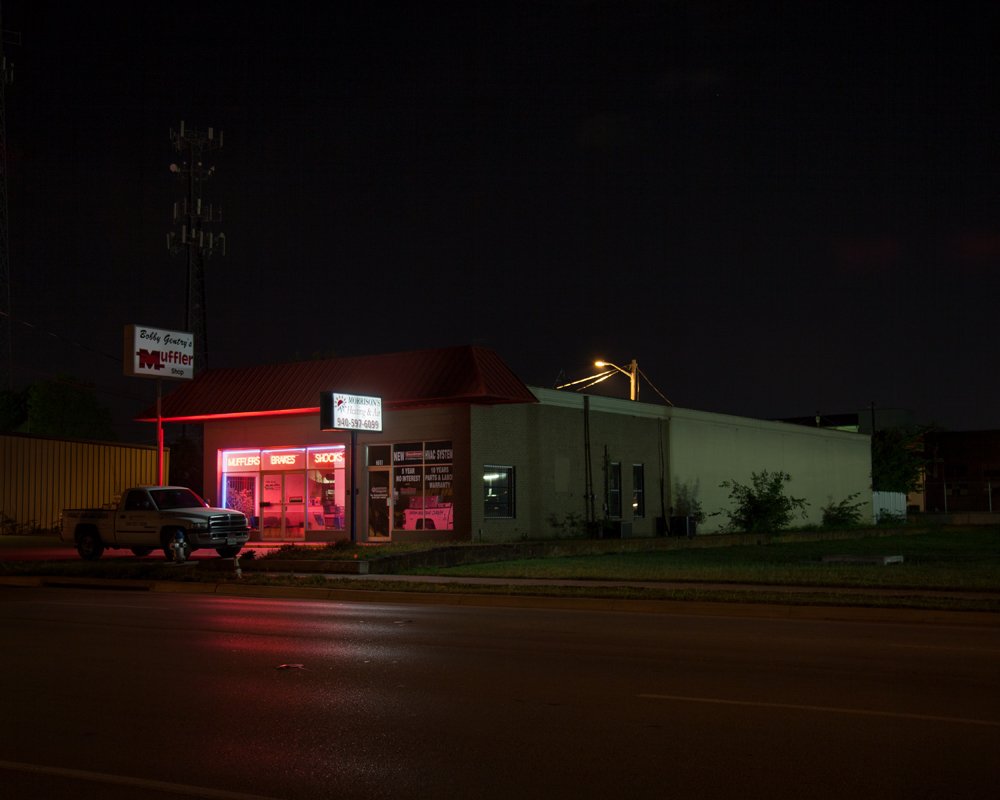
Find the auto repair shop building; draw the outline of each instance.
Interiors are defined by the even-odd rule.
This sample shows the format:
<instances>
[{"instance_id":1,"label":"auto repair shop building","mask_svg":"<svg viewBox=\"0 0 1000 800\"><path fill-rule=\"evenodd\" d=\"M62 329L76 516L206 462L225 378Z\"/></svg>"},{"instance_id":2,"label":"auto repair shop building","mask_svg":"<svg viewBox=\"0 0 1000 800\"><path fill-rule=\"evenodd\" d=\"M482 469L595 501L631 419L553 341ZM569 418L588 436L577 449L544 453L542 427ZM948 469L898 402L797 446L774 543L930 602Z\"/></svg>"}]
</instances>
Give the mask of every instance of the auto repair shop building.
<instances>
[{"instance_id":1,"label":"auto repair shop building","mask_svg":"<svg viewBox=\"0 0 1000 800\"><path fill-rule=\"evenodd\" d=\"M204 425L204 478L203 496L213 504L240 510L256 521L252 541L334 541L349 537L350 433L319 430L319 392L332 391L379 396L383 402L383 432L358 434L358 539L364 541L477 540L498 541L561 535L563 523L587 517L587 494L593 494L596 517L614 520L633 536L654 536L659 516L669 516L674 497L686 492L710 512L728 507L728 491L718 485L725 480L748 481L752 472L782 470L793 477L789 492L810 502L807 521L819 521L821 507L856 493L871 500L869 436L525 386L492 350L469 346L253 367L207 370L162 399L163 421ZM699 532L716 530L726 519L716 515ZM156 421L154 406L136 419Z\"/></svg>"}]
</instances>

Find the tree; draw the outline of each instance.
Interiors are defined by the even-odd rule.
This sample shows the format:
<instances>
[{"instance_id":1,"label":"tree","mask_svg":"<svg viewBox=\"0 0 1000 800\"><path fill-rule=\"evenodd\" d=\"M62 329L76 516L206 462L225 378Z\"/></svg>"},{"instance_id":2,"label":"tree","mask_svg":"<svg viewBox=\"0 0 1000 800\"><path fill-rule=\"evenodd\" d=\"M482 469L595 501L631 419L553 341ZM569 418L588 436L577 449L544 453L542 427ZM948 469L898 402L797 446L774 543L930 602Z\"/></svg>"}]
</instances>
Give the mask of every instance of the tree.
<instances>
[{"instance_id":1,"label":"tree","mask_svg":"<svg viewBox=\"0 0 1000 800\"><path fill-rule=\"evenodd\" d=\"M27 391L18 392L9 390L5 390L0 393L0 432L22 432L28 419L27 402L28 398Z\"/></svg>"},{"instance_id":2,"label":"tree","mask_svg":"<svg viewBox=\"0 0 1000 800\"><path fill-rule=\"evenodd\" d=\"M809 504L802 498L796 498L784 495L784 486L791 481L791 476L781 471L771 473L766 470L759 473L752 473L752 486L743 485L735 481L725 481L720 487L730 489L730 500L736 504L735 510L725 511L730 520L729 527L736 530L751 533L762 533L780 530L787 527L791 523L795 511L802 510L802 517L807 516L804 507Z\"/></svg>"},{"instance_id":3,"label":"tree","mask_svg":"<svg viewBox=\"0 0 1000 800\"><path fill-rule=\"evenodd\" d=\"M170 446L170 468L169 481L172 485L183 486L193 489L198 495L203 495L203 481L204 467L201 444L196 439L186 436L180 436L173 441Z\"/></svg>"},{"instance_id":4,"label":"tree","mask_svg":"<svg viewBox=\"0 0 1000 800\"><path fill-rule=\"evenodd\" d=\"M79 381L69 375L57 374L54 380L39 380L28 388L27 410L29 433L59 437L112 441L117 440L110 410L100 404L91 384Z\"/></svg>"},{"instance_id":5,"label":"tree","mask_svg":"<svg viewBox=\"0 0 1000 800\"><path fill-rule=\"evenodd\" d=\"M924 457L923 434L934 428L923 427L911 432L898 428L889 428L876 431L871 440L872 454L872 487L874 491L908 493L920 490L924 472L932 460Z\"/></svg>"}]
</instances>

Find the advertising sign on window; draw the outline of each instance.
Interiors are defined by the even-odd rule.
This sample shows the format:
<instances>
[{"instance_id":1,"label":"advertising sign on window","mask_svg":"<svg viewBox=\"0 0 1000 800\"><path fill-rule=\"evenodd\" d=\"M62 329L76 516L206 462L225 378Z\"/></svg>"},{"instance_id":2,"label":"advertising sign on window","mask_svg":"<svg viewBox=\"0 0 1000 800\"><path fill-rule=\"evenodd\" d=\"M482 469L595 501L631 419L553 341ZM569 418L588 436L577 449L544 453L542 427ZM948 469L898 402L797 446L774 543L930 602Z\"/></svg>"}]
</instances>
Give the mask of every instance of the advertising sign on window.
<instances>
[{"instance_id":1,"label":"advertising sign on window","mask_svg":"<svg viewBox=\"0 0 1000 800\"><path fill-rule=\"evenodd\" d=\"M133 376L159 378L174 380L190 380L194 378L194 335L190 333L160 329L139 325L125 325L124 351L125 376Z\"/></svg>"}]
</instances>

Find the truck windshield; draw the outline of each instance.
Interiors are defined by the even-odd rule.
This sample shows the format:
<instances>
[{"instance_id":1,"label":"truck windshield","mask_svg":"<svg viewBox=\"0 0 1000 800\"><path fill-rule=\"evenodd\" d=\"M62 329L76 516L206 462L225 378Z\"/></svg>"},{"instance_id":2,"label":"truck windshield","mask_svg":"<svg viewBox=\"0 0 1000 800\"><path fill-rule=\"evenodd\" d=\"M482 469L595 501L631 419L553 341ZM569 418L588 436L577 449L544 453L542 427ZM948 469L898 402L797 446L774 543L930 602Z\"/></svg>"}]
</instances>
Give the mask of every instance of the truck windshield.
<instances>
[{"instance_id":1,"label":"truck windshield","mask_svg":"<svg viewBox=\"0 0 1000 800\"><path fill-rule=\"evenodd\" d=\"M150 494L159 510L166 510L188 508L205 508L204 504L196 494L189 489L169 489L157 490L150 490Z\"/></svg>"}]
</instances>

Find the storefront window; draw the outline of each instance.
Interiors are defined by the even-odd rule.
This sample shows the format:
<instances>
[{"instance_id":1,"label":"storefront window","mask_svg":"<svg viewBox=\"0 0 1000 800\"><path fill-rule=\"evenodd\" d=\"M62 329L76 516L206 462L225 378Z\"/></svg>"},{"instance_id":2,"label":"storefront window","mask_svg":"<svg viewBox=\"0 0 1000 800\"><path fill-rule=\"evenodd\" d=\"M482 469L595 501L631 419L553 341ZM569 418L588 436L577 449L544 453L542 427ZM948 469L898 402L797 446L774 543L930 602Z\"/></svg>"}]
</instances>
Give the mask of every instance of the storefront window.
<instances>
[{"instance_id":1,"label":"storefront window","mask_svg":"<svg viewBox=\"0 0 1000 800\"><path fill-rule=\"evenodd\" d=\"M227 451L221 455L223 477L221 489L221 506L243 513L254 527L259 527L257 502L260 465L260 449Z\"/></svg>"},{"instance_id":2,"label":"storefront window","mask_svg":"<svg viewBox=\"0 0 1000 800\"><path fill-rule=\"evenodd\" d=\"M392 452L393 474L393 527L397 530L453 530L452 443L447 441L434 442L415 442L395 444Z\"/></svg>"},{"instance_id":3,"label":"storefront window","mask_svg":"<svg viewBox=\"0 0 1000 800\"><path fill-rule=\"evenodd\" d=\"M345 449L343 445L322 448L309 448L307 461L310 468L307 473L308 487L308 506L307 511L309 530L345 530L345 482L344 477Z\"/></svg>"},{"instance_id":4,"label":"storefront window","mask_svg":"<svg viewBox=\"0 0 1000 800\"><path fill-rule=\"evenodd\" d=\"M424 515L425 521L424 526L429 529L446 530L453 530L452 443L448 442L427 442L425 450Z\"/></svg>"}]
</instances>

